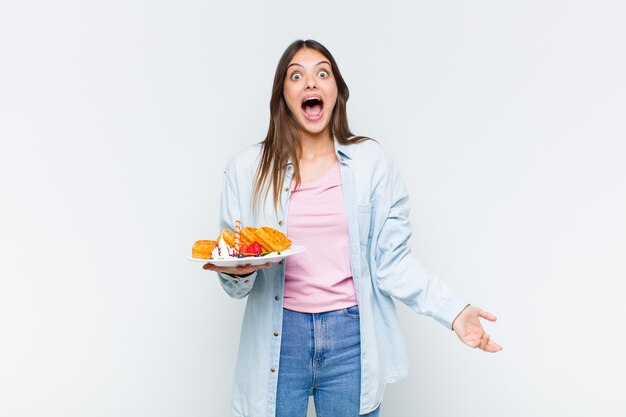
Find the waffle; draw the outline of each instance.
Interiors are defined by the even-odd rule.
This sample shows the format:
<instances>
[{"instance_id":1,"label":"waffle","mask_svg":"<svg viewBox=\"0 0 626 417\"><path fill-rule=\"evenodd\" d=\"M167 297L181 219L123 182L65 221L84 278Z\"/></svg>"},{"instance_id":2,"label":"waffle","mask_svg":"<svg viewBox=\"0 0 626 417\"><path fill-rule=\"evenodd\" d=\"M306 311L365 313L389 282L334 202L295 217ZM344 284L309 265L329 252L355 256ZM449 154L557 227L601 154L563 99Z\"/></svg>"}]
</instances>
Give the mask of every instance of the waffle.
<instances>
[{"instance_id":1,"label":"waffle","mask_svg":"<svg viewBox=\"0 0 626 417\"><path fill-rule=\"evenodd\" d=\"M220 234L217 239L219 242L220 235L224 240L224 241L228 246L233 247L234 247L235 241L235 234L231 231L227 229L224 229Z\"/></svg>"},{"instance_id":2,"label":"waffle","mask_svg":"<svg viewBox=\"0 0 626 417\"><path fill-rule=\"evenodd\" d=\"M217 242L212 240L199 240L194 243L192 250L192 257L199 259L210 259L213 249Z\"/></svg>"},{"instance_id":3,"label":"waffle","mask_svg":"<svg viewBox=\"0 0 626 417\"><path fill-rule=\"evenodd\" d=\"M279 252L283 251L287 249L291 246L291 242L284 234L277 230L269 227L260 227L262 228L257 228L254 234L258 243L262 246L264 251L275 252Z\"/></svg>"},{"instance_id":4,"label":"waffle","mask_svg":"<svg viewBox=\"0 0 626 417\"><path fill-rule=\"evenodd\" d=\"M255 233L257 229L253 227L244 227L241 231L240 233L241 237L241 242L244 244L249 245L253 243L256 240Z\"/></svg>"}]
</instances>

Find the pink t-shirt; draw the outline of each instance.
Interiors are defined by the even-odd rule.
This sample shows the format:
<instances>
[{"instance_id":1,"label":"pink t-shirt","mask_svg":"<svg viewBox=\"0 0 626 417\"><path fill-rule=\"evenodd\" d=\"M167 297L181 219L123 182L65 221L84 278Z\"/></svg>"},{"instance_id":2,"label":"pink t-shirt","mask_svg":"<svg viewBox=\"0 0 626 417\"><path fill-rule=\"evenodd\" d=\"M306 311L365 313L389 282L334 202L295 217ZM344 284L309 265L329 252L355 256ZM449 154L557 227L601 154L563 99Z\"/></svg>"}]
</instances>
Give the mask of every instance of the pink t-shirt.
<instances>
[{"instance_id":1,"label":"pink t-shirt","mask_svg":"<svg viewBox=\"0 0 626 417\"><path fill-rule=\"evenodd\" d=\"M337 162L327 174L313 183L303 184L292 192L287 219L287 233L293 244L305 246L307 250L303 253L286 258L286 269L284 295L284 307L291 310L309 313L316 313L336 310L353 306L357 304L350 263L348 229L343 197L339 162Z\"/></svg>"}]
</instances>

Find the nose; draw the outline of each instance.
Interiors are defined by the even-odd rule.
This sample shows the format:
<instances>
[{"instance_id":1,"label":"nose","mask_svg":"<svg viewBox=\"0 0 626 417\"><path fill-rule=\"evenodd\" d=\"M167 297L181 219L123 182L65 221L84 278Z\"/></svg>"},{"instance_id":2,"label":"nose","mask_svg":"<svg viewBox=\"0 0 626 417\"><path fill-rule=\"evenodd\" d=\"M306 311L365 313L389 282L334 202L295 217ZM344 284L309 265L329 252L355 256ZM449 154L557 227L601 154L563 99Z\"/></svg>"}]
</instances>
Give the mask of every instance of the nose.
<instances>
[{"instance_id":1,"label":"nose","mask_svg":"<svg viewBox=\"0 0 626 417\"><path fill-rule=\"evenodd\" d=\"M306 82L306 88L307 90L316 89L317 87L316 82L314 78L308 78Z\"/></svg>"}]
</instances>

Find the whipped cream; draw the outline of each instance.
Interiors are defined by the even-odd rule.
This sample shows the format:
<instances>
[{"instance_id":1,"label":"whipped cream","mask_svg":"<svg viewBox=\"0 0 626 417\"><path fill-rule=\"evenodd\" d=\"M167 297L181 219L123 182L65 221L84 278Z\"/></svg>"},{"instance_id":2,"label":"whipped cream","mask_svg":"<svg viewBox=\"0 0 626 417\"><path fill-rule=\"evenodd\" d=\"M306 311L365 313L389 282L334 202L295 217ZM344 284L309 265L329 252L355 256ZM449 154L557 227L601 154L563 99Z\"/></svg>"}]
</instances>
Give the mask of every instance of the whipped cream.
<instances>
[{"instance_id":1,"label":"whipped cream","mask_svg":"<svg viewBox=\"0 0 626 417\"><path fill-rule=\"evenodd\" d=\"M236 257L235 249L227 245L223 239L221 235L220 236L218 243L214 248L211 255L211 259L225 259L229 258Z\"/></svg>"}]
</instances>

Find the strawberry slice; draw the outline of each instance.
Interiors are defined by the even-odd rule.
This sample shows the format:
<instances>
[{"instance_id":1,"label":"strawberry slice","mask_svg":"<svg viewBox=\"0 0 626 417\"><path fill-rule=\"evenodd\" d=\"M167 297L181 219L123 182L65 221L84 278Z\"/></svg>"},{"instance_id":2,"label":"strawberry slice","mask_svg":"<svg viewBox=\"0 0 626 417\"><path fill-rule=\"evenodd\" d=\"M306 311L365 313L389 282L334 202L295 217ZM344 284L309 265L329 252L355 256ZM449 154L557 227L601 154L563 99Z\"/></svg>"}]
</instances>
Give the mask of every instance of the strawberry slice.
<instances>
[{"instance_id":1,"label":"strawberry slice","mask_svg":"<svg viewBox=\"0 0 626 417\"><path fill-rule=\"evenodd\" d=\"M256 254L260 254L262 253L262 249L259 243L255 241L246 248L248 249L247 252L250 253Z\"/></svg>"}]
</instances>

